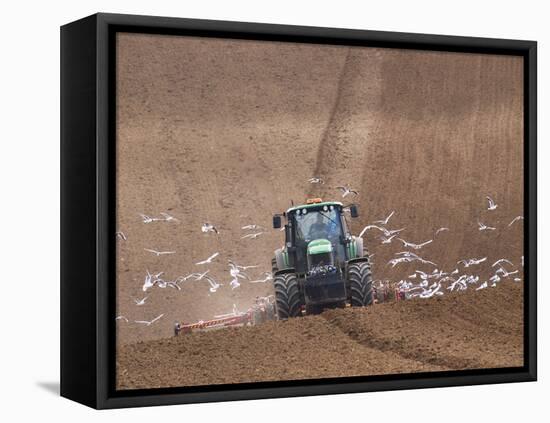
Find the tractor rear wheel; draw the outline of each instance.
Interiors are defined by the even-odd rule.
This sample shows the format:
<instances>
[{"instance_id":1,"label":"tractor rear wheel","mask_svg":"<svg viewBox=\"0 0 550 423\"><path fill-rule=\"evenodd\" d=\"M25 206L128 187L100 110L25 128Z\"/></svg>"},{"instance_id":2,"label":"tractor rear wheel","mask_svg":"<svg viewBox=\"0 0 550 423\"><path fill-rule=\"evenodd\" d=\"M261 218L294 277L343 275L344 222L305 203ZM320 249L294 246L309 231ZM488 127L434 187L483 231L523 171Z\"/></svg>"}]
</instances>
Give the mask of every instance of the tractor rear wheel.
<instances>
[{"instance_id":1,"label":"tractor rear wheel","mask_svg":"<svg viewBox=\"0 0 550 423\"><path fill-rule=\"evenodd\" d=\"M371 270L369 261L359 262L349 265L348 270L349 299L352 307L358 307L371 305L373 302L373 288Z\"/></svg>"},{"instance_id":2,"label":"tractor rear wheel","mask_svg":"<svg viewBox=\"0 0 550 423\"><path fill-rule=\"evenodd\" d=\"M297 279L295 273L285 273L274 277L274 286L276 302L276 310L279 319L287 319L291 317L296 317L300 315L303 303L300 292Z\"/></svg>"}]
</instances>

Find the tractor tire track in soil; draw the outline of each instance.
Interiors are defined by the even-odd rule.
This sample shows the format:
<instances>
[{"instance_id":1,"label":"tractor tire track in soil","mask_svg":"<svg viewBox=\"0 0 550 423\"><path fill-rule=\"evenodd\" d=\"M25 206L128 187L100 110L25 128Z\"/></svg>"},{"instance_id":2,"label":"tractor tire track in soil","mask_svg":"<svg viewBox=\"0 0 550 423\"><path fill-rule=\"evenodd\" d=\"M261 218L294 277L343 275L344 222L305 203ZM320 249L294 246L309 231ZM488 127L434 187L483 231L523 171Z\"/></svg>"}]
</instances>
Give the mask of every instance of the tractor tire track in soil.
<instances>
[{"instance_id":1,"label":"tractor tire track in soil","mask_svg":"<svg viewBox=\"0 0 550 423\"><path fill-rule=\"evenodd\" d=\"M471 291L453 293L441 298L387 303L368 307L330 310L320 315L266 323L253 327L231 328L127 345L120 349L117 361L118 376L117 385L119 389L132 389L152 387L184 386L283 380L315 379L320 378L504 367L519 367L523 365L523 331L522 284L504 281L500 286L477 292Z\"/></svg>"}]
</instances>

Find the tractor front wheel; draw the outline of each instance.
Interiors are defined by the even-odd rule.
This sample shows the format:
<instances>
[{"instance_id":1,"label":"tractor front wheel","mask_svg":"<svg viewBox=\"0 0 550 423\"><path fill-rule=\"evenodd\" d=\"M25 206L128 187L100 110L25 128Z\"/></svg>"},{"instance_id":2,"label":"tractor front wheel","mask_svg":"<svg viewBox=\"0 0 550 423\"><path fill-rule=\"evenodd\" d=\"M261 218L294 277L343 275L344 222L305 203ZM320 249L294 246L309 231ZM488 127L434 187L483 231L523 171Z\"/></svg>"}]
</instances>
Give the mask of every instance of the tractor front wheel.
<instances>
[{"instance_id":1,"label":"tractor front wheel","mask_svg":"<svg viewBox=\"0 0 550 423\"><path fill-rule=\"evenodd\" d=\"M303 303L300 292L297 279L295 273L285 273L274 277L274 286L276 302L276 310L279 319L287 319L291 317L296 317L300 315Z\"/></svg>"},{"instance_id":2,"label":"tractor front wheel","mask_svg":"<svg viewBox=\"0 0 550 423\"><path fill-rule=\"evenodd\" d=\"M371 305L373 302L373 290L371 270L369 261L359 262L349 265L348 270L349 299L352 307L358 307Z\"/></svg>"}]
</instances>

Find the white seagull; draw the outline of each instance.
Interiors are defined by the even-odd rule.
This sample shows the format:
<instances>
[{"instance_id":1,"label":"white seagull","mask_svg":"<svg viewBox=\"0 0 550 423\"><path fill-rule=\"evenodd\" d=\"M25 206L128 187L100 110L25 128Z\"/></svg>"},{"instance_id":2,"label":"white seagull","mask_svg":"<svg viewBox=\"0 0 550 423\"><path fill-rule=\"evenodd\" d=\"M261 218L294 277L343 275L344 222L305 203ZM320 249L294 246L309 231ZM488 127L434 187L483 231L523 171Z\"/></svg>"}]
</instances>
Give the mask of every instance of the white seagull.
<instances>
[{"instance_id":1,"label":"white seagull","mask_svg":"<svg viewBox=\"0 0 550 423\"><path fill-rule=\"evenodd\" d=\"M512 226L515 222L519 220L523 220L524 218L523 216L519 215L520 216L516 216L508 225L508 227Z\"/></svg>"},{"instance_id":2,"label":"white seagull","mask_svg":"<svg viewBox=\"0 0 550 423\"><path fill-rule=\"evenodd\" d=\"M359 233L358 237L362 237L366 231L375 228L373 229L377 229L381 231L387 236L389 236L385 233L388 231L384 228L382 228L376 225L368 225L363 228L363 230Z\"/></svg>"},{"instance_id":3,"label":"white seagull","mask_svg":"<svg viewBox=\"0 0 550 423\"><path fill-rule=\"evenodd\" d=\"M135 303L136 306L140 306L144 305L146 300L148 297L148 296L140 300L138 300L134 298L133 299Z\"/></svg>"},{"instance_id":4,"label":"white seagull","mask_svg":"<svg viewBox=\"0 0 550 423\"><path fill-rule=\"evenodd\" d=\"M152 253L156 255L157 257L162 255L166 255L175 254L175 251L159 251L152 249L144 248L144 250Z\"/></svg>"},{"instance_id":5,"label":"white seagull","mask_svg":"<svg viewBox=\"0 0 550 423\"><path fill-rule=\"evenodd\" d=\"M239 269L240 266L239 266L234 263L230 261L229 260L230 270L230 274L234 279L239 278L246 279L250 280L250 279L247 274Z\"/></svg>"},{"instance_id":6,"label":"white seagull","mask_svg":"<svg viewBox=\"0 0 550 423\"><path fill-rule=\"evenodd\" d=\"M210 286L209 291L214 294L221 285L212 278L209 276L205 276L205 279L209 282Z\"/></svg>"},{"instance_id":7,"label":"white seagull","mask_svg":"<svg viewBox=\"0 0 550 423\"><path fill-rule=\"evenodd\" d=\"M488 226L483 223L479 221L478 220L479 231L490 230L494 230L497 228Z\"/></svg>"},{"instance_id":8,"label":"white seagull","mask_svg":"<svg viewBox=\"0 0 550 423\"><path fill-rule=\"evenodd\" d=\"M470 266L479 264L485 261L486 261L487 257L483 257L485 258L477 259L474 258L466 260L461 260L457 262L458 264L462 263L464 266L465 267L470 267Z\"/></svg>"},{"instance_id":9,"label":"white seagull","mask_svg":"<svg viewBox=\"0 0 550 423\"><path fill-rule=\"evenodd\" d=\"M497 274L500 273L502 274L502 277L507 277L511 275L517 274L520 271L516 270L511 272L506 271L504 268L500 267L501 268L497 269L495 273Z\"/></svg>"},{"instance_id":10,"label":"white seagull","mask_svg":"<svg viewBox=\"0 0 550 423\"><path fill-rule=\"evenodd\" d=\"M245 235L240 238L242 239L255 239L257 238L265 232L257 232L259 233L254 233Z\"/></svg>"},{"instance_id":11,"label":"white seagull","mask_svg":"<svg viewBox=\"0 0 550 423\"><path fill-rule=\"evenodd\" d=\"M382 240L382 244L388 244L392 242L392 239L396 237L397 235L398 234L393 234L395 235L387 236L382 235L378 238Z\"/></svg>"},{"instance_id":12,"label":"white seagull","mask_svg":"<svg viewBox=\"0 0 550 423\"><path fill-rule=\"evenodd\" d=\"M121 315L120 315L115 318L116 322L118 320L124 320L127 324L129 321L125 316Z\"/></svg>"},{"instance_id":13,"label":"white seagull","mask_svg":"<svg viewBox=\"0 0 550 423\"><path fill-rule=\"evenodd\" d=\"M139 213L140 217L141 216L143 224L144 223L149 223L157 221L162 220L162 219L151 217L147 215Z\"/></svg>"},{"instance_id":14,"label":"white seagull","mask_svg":"<svg viewBox=\"0 0 550 423\"><path fill-rule=\"evenodd\" d=\"M437 235L441 232L445 231L449 231L449 228L445 227L440 227L442 228L437 229L435 233L435 235Z\"/></svg>"},{"instance_id":15,"label":"white seagull","mask_svg":"<svg viewBox=\"0 0 550 423\"><path fill-rule=\"evenodd\" d=\"M394 215L395 211L393 211L383 220L374 221L375 224L386 225L387 225L391 217Z\"/></svg>"},{"instance_id":16,"label":"white seagull","mask_svg":"<svg viewBox=\"0 0 550 423\"><path fill-rule=\"evenodd\" d=\"M230 285L232 289L233 290L241 286L237 278L235 278L231 280Z\"/></svg>"},{"instance_id":17,"label":"white seagull","mask_svg":"<svg viewBox=\"0 0 550 423\"><path fill-rule=\"evenodd\" d=\"M148 321L142 320L134 321L134 323L143 324L147 326L149 326L151 325L158 320L164 316L164 314L162 314L153 319L154 320Z\"/></svg>"},{"instance_id":18,"label":"white seagull","mask_svg":"<svg viewBox=\"0 0 550 423\"><path fill-rule=\"evenodd\" d=\"M201 230L203 233L212 232L219 234L219 232L217 228L214 225L207 222L202 224Z\"/></svg>"},{"instance_id":19,"label":"white seagull","mask_svg":"<svg viewBox=\"0 0 550 423\"><path fill-rule=\"evenodd\" d=\"M313 177L308 179L308 182L312 184L324 184L324 180L322 178L318 177Z\"/></svg>"},{"instance_id":20,"label":"white seagull","mask_svg":"<svg viewBox=\"0 0 550 423\"><path fill-rule=\"evenodd\" d=\"M362 237L367 230L372 229L377 229L384 233L385 236L388 237L401 232L406 228L403 228L395 230L389 230L385 228L381 227L377 225L366 225L368 226L364 227L362 231L360 232L359 237Z\"/></svg>"},{"instance_id":21,"label":"white seagull","mask_svg":"<svg viewBox=\"0 0 550 423\"><path fill-rule=\"evenodd\" d=\"M491 197L487 196L486 195L486 199L488 200L488 206L487 210L495 210L498 206L493 200Z\"/></svg>"},{"instance_id":22,"label":"white seagull","mask_svg":"<svg viewBox=\"0 0 550 423\"><path fill-rule=\"evenodd\" d=\"M205 260L201 261L196 263L196 265L200 265L204 264L211 263L213 259L217 257L219 254L219 252L216 252Z\"/></svg>"},{"instance_id":23,"label":"white seagull","mask_svg":"<svg viewBox=\"0 0 550 423\"><path fill-rule=\"evenodd\" d=\"M427 245L433 242L433 240L429 240L420 244L416 244L409 242L406 241L401 238L398 238L403 244L405 248L412 248L417 250L420 249L426 245Z\"/></svg>"},{"instance_id":24,"label":"white seagull","mask_svg":"<svg viewBox=\"0 0 550 423\"><path fill-rule=\"evenodd\" d=\"M117 233L116 231L116 237L121 240L126 241L127 239L126 235L122 231L118 231Z\"/></svg>"},{"instance_id":25,"label":"white seagull","mask_svg":"<svg viewBox=\"0 0 550 423\"><path fill-rule=\"evenodd\" d=\"M147 273L142 290L145 292L146 291L150 288L153 287L159 278L163 273L164 272L160 272L154 275L152 274L147 270L146 269Z\"/></svg>"},{"instance_id":26,"label":"white seagull","mask_svg":"<svg viewBox=\"0 0 550 423\"><path fill-rule=\"evenodd\" d=\"M358 192L354 190L349 187L341 186L337 186L336 188L342 191L342 197L344 198L350 194L358 195Z\"/></svg>"},{"instance_id":27,"label":"white seagull","mask_svg":"<svg viewBox=\"0 0 550 423\"><path fill-rule=\"evenodd\" d=\"M264 279L254 280L255 281L250 281L250 283L263 283L267 282L271 280L273 280L273 276L271 272L265 272L264 275Z\"/></svg>"},{"instance_id":28,"label":"white seagull","mask_svg":"<svg viewBox=\"0 0 550 423\"><path fill-rule=\"evenodd\" d=\"M254 224L251 224L243 226L242 225L241 229L246 230L260 230L264 228L259 225Z\"/></svg>"},{"instance_id":29,"label":"white seagull","mask_svg":"<svg viewBox=\"0 0 550 423\"><path fill-rule=\"evenodd\" d=\"M494 263L493 263L492 267L496 267L495 266L500 264L501 263L507 263L512 266L514 266L513 263L506 259L502 259L504 258L498 260Z\"/></svg>"},{"instance_id":30,"label":"white seagull","mask_svg":"<svg viewBox=\"0 0 550 423\"><path fill-rule=\"evenodd\" d=\"M179 221L178 219L166 213L159 213L165 218L160 220L169 221Z\"/></svg>"},{"instance_id":31,"label":"white seagull","mask_svg":"<svg viewBox=\"0 0 550 423\"><path fill-rule=\"evenodd\" d=\"M486 280L485 282L480 285L480 286L476 288L476 291L479 290L487 288L488 284L488 283Z\"/></svg>"}]
</instances>

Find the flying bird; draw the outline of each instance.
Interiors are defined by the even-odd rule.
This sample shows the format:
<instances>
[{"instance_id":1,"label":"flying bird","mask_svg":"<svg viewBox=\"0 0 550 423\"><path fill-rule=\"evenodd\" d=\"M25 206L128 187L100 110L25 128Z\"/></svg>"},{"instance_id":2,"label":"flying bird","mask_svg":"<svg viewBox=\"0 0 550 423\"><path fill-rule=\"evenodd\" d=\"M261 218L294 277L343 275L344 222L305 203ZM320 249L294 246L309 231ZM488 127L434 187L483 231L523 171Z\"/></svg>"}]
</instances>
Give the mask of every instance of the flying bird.
<instances>
[{"instance_id":1,"label":"flying bird","mask_svg":"<svg viewBox=\"0 0 550 423\"><path fill-rule=\"evenodd\" d=\"M230 270L230 275L235 279L239 278L246 279L250 280L250 279L246 273L240 270L239 266L234 263L230 261L229 260Z\"/></svg>"},{"instance_id":2,"label":"flying bird","mask_svg":"<svg viewBox=\"0 0 550 423\"><path fill-rule=\"evenodd\" d=\"M259 233L254 233L245 235L240 238L242 239L255 239L257 238L265 232L257 232Z\"/></svg>"},{"instance_id":3,"label":"flying bird","mask_svg":"<svg viewBox=\"0 0 550 423\"><path fill-rule=\"evenodd\" d=\"M445 227L440 227L442 228L437 229L435 233L435 235L437 235L441 232L445 231L449 231L449 228Z\"/></svg>"},{"instance_id":4,"label":"flying bird","mask_svg":"<svg viewBox=\"0 0 550 423\"><path fill-rule=\"evenodd\" d=\"M150 288L154 286L156 282L163 273L164 272L160 272L154 275L148 272L150 271L146 270L147 272L142 290L145 292L146 291Z\"/></svg>"},{"instance_id":5,"label":"flying bird","mask_svg":"<svg viewBox=\"0 0 550 423\"><path fill-rule=\"evenodd\" d=\"M175 251L159 251L152 249L144 248L144 250L152 253L156 255L157 257L162 255L166 255L175 254Z\"/></svg>"},{"instance_id":6,"label":"flying bird","mask_svg":"<svg viewBox=\"0 0 550 423\"><path fill-rule=\"evenodd\" d=\"M507 263L512 266L514 266L513 263L506 259L500 259L498 260L494 263L493 263L492 267L496 267L495 266L500 264L503 263Z\"/></svg>"},{"instance_id":7,"label":"flying bird","mask_svg":"<svg viewBox=\"0 0 550 423\"><path fill-rule=\"evenodd\" d=\"M144 223L150 223L156 221L162 220L162 219L151 217L147 215L143 214L140 213L139 215L141 216L143 224Z\"/></svg>"},{"instance_id":8,"label":"flying bird","mask_svg":"<svg viewBox=\"0 0 550 423\"><path fill-rule=\"evenodd\" d=\"M211 263L213 259L217 257L219 254L219 252L216 252L205 260L195 263L197 265L207 264Z\"/></svg>"},{"instance_id":9,"label":"flying bird","mask_svg":"<svg viewBox=\"0 0 550 423\"><path fill-rule=\"evenodd\" d=\"M162 314L153 319L154 320L148 321L142 320L134 321L134 323L143 324L147 326L149 326L151 325L158 320L164 316L164 314Z\"/></svg>"},{"instance_id":10,"label":"flying bird","mask_svg":"<svg viewBox=\"0 0 550 423\"><path fill-rule=\"evenodd\" d=\"M259 230L264 228L259 225L254 224L250 224L248 225L242 226L242 228L240 229L247 230Z\"/></svg>"},{"instance_id":11,"label":"flying bird","mask_svg":"<svg viewBox=\"0 0 550 423\"><path fill-rule=\"evenodd\" d=\"M252 265L246 266L236 265L236 267L240 269L245 270L253 268L257 268L260 266L256 265Z\"/></svg>"},{"instance_id":12,"label":"flying bird","mask_svg":"<svg viewBox=\"0 0 550 423\"><path fill-rule=\"evenodd\" d=\"M493 200L491 197L487 196L486 195L486 199L488 200L488 206L487 210L495 210L498 206Z\"/></svg>"},{"instance_id":13,"label":"flying bird","mask_svg":"<svg viewBox=\"0 0 550 423\"><path fill-rule=\"evenodd\" d=\"M519 215L520 216L516 216L508 225L508 227L512 226L516 221L523 220L524 218L523 216Z\"/></svg>"},{"instance_id":14,"label":"flying bird","mask_svg":"<svg viewBox=\"0 0 550 423\"><path fill-rule=\"evenodd\" d=\"M490 278L488 279L492 282L495 283L500 281L502 279L498 276L498 272L496 273Z\"/></svg>"},{"instance_id":15,"label":"flying bird","mask_svg":"<svg viewBox=\"0 0 550 423\"><path fill-rule=\"evenodd\" d=\"M133 299L135 303L136 306L140 306L144 305L146 300L148 297L148 296L140 300L138 300L134 298Z\"/></svg>"},{"instance_id":16,"label":"flying bird","mask_svg":"<svg viewBox=\"0 0 550 423\"><path fill-rule=\"evenodd\" d=\"M178 219L166 213L160 213L163 217L165 219L160 219L158 220L171 221L179 221Z\"/></svg>"},{"instance_id":17,"label":"flying bird","mask_svg":"<svg viewBox=\"0 0 550 423\"><path fill-rule=\"evenodd\" d=\"M383 220L374 221L375 224L386 225L387 225L391 217L394 215L395 211L393 211Z\"/></svg>"},{"instance_id":18,"label":"flying bird","mask_svg":"<svg viewBox=\"0 0 550 423\"><path fill-rule=\"evenodd\" d=\"M362 237L366 231L372 229L376 229L382 232L383 232L386 237L389 237L395 234L397 234L404 230L406 228L403 228L395 230L389 230L380 226L371 224L372 225L368 225L365 227L363 229L358 236Z\"/></svg>"},{"instance_id":19,"label":"flying bird","mask_svg":"<svg viewBox=\"0 0 550 423\"><path fill-rule=\"evenodd\" d=\"M402 256L390 260L387 264L391 264L394 268L397 264L402 263L409 263L415 261L419 261L424 264L430 264L434 266L438 266L435 263L424 259L413 253L408 251L397 253L395 254Z\"/></svg>"},{"instance_id":20,"label":"flying bird","mask_svg":"<svg viewBox=\"0 0 550 423\"><path fill-rule=\"evenodd\" d=\"M375 229L382 231L385 235L387 230L376 225L368 225L363 228L363 230L359 233L358 237L362 237L366 231L374 228Z\"/></svg>"},{"instance_id":21,"label":"flying bird","mask_svg":"<svg viewBox=\"0 0 550 423\"><path fill-rule=\"evenodd\" d=\"M388 244L392 242L393 238L394 238L398 235L396 234L395 234L391 236L386 236L382 235L378 238L382 240L382 244Z\"/></svg>"},{"instance_id":22,"label":"flying bird","mask_svg":"<svg viewBox=\"0 0 550 423\"><path fill-rule=\"evenodd\" d=\"M202 224L201 230L203 233L212 232L219 234L219 232L217 228L214 225L207 222Z\"/></svg>"},{"instance_id":23,"label":"flying bird","mask_svg":"<svg viewBox=\"0 0 550 423\"><path fill-rule=\"evenodd\" d=\"M390 236L401 232L406 228L400 228L402 229L390 230L385 230L384 233L386 236Z\"/></svg>"},{"instance_id":24,"label":"flying bird","mask_svg":"<svg viewBox=\"0 0 550 423\"><path fill-rule=\"evenodd\" d=\"M205 279L209 282L210 286L209 291L214 294L221 285L212 278L209 276L205 276Z\"/></svg>"},{"instance_id":25,"label":"flying bird","mask_svg":"<svg viewBox=\"0 0 550 423\"><path fill-rule=\"evenodd\" d=\"M118 320L124 320L127 324L129 321L125 316L121 315L120 315L115 318L116 322Z\"/></svg>"},{"instance_id":26,"label":"flying bird","mask_svg":"<svg viewBox=\"0 0 550 423\"><path fill-rule=\"evenodd\" d=\"M466 260L461 260L457 262L458 264L462 263L464 266L465 267L470 267L470 266L479 264L485 261L486 261L487 257L483 257L485 258L477 259L474 258Z\"/></svg>"},{"instance_id":27,"label":"flying bird","mask_svg":"<svg viewBox=\"0 0 550 423\"><path fill-rule=\"evenodd\" d=\"M488 284L488 283L486 280L485 282L480 285L480 286L476 288L476 291L479 290L487 288Z\"/></svg>"},{"instance_id":28,"label":"flying bird","mask_svg":"<svg viewBox=\"0 0 550 423\"><path fill-rule=\"evenodd\" d=\"M127 239L126 235L121 231L117 231L119 232L115 232L117 233L115 234L117 238L121 240L126 241Z\"/></svg>"},{"instance_id":29,"label":"flying bird","mask_svg":"<svg viewBox=\"0 0 550 423\"><path fill-rule=\"evenodd\" d=\"M427 245L433 242L433 240L429 240L420 244L416 244L409 242L406 241L401 238L398 238L398 240L400 240L406 248L420 249L426 245Z\"/></svg>"},{"instance_id":30,"label":"flying bird","mask_svg":"<svg viewBox=\"0 0 550 423\"><path fill-rule=\"evenodd\" d=\"M165 281L161 279L157 279L154 283L154 284L163 289L169 287L179 290L181 290L181 289L177 283L178 283L176 279L176 281Z\"/></svg>"},{"instance_id":31,"label":"flying bird","mask_svg":"<svg viewBox=\"0 0 550 423\"><path fill-rule=\"evenodd\" d=\"M489 230L493 230L497 229L495 227L491 227L486 225L485 224L478 221L479 231Z\"/></svg>"},{"instance_id":32,"label":"flying bird","mask_svg":"<svg viewBox=\"0 0 550 423\"><path fill-rule=\"evenodd\" d=\"M324 180L321 178L317 177L313 177L308 179L308 182L312 184L324 184Z\"/></svg>"},{"instance_id":33,"label":"flying bird","mask_svg":"<svg viewBox=\"0 0 550 423\"><path fill-rule=\"evenodd\" d=\"M271 272L265 272L264 275L264 279L254 280L255 281L250 281L250 283L263 283L267 282L271 280L273 280L273 276Z\"/></svg>"},{"instance_id":34,"label":"flying bird","mask_svg":"<svg viewBox=\"0 0 550 423\"><path fill-rule=\"evenodd\" d=\"M520 271L516 270L511 272L506 271L503 267L499 267L501 268L497 269L495 273L497 273L495 274L501 273L503 278L504 276L505 278L511 275L517 274Z\"/></svg>"},{"instance_id":35,"label":"flying bird","mask_svg":"<svg viewBox=\"0 0 550 423\"><path fill-rule=\"evenodd\" d=\"M354 190L349 187L341 186L337 186L336 188L342 191L342 197L344 198L350 194L358 195L358 192Z\"/></svg>"}]
</instances>

